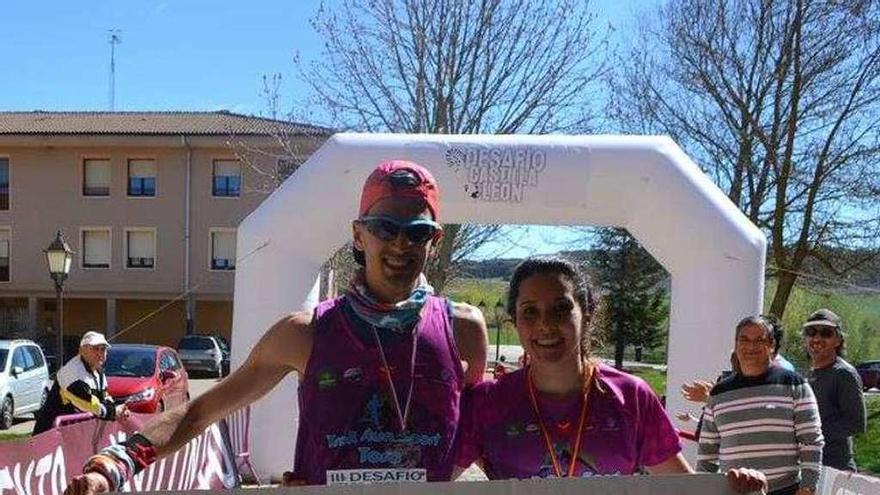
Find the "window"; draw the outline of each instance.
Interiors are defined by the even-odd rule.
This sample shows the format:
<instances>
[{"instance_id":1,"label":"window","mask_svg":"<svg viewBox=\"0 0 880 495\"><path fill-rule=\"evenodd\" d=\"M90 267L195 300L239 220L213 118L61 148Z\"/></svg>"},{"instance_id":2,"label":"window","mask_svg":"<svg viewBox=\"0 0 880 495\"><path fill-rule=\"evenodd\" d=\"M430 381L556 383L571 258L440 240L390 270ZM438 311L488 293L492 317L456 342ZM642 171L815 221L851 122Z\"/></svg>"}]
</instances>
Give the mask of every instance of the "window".
<instances>
[{"instance_id":1,"label":"window","mask_svg":"<svg viewBox=\"0 0 880 495\"><path fill-rule=\"evenodd\" d=\"M213 179L212 194L216 197L236 197L240 196L241 179L241 168L240 163L236 160L215 160L213 164Z\"/></svg>"},{"instance_id":2,"label":"window","mask_svg":"<svg viewBox=\"0 0 880 495\"><path fill-rule=\"evenodd\" d=\"M162 353L160 359L159 368L160 372L172 369L172 364L169 357L168 353Z\"/></svg>"},{"instance_id":3,"label":"window","mask_svg":"<svg viewBox=\"0 0 880 495\"><path fill-rule=\"evenodd\" d=\"M234 230L216 230L211 232L211 270L235 270L235 263L236 239Z\"/></svg>"},{"instance_id":4,"label":"window","mask_svg":"<svg viewBox=\"0 0 880 495\"><path fill-rule=\"evenodd\" d=\"M169 354L169 360L171 364L171 369L173 370L177 370L181 368L181 364L177 358L174 354Z\"/></svg>"},{"instance_id":5,"label":"window","mask_svg":"<svg viewBox=\"0 0 880 495\"><path fill-rule=\"evenodd\" d=\"M127 192L128 196L137 197L154 197L156 194L156 168L155 161L151 159L132 159L128 161L128 181Z\"/></svg>"},{"instance_id":6,"label":"window","mask_svg":"<svg viewBox=\"0 0 880 495\"><path fill-rule=\"evenodd\" d=\"M36 366L33 355L27 351L25 347L17 347L13 354L13 359L12 363L14 367L16 366L22 368L23 371L26 371L35 368Z\"/></svg>"},{"instance_id":7,"label":"window","mask_svg":"<svg viewBox=\"0 0 880 495\"><path fill-rule=\"evenodd\" d=\"M85 268L110 268L111 234L109 229L103 228L97 229L82 229L82 266Z\"/></svg>"},{"instance_id":8,"label":"window","mask_svg":"<svg viewBox=\"0 0 880 495\"><path fill-rule=\"evenodd\" d=\"M10 282L10 252L11 230L8 228L0 228L0 282Z\"/></svg>"},{"instance_id":9,"label":"window","mask_svg":"<svg viewBox=\"0 0 880 495\"><path fill-rule=\"evenodd\" d=\"M126 268L153 268L155 263L155 231L151 229L126 229L126 248L127 252L126 257Z\"/></svg>"},{"instance_id":10,"label":"window","mask_svg":"<svg viewBox=\"0 0 880 495\"><path fill-rule=\"evenodd\" d=\"M9 162L8 158L0 158L0 210L10 210L9 191Z\"/></svg>"},{"instance_id":11,"label":"window","mask_svg":"<svg viewBox=\"0 0 880 495\"><path fill-rule=\"evenodd\" d=\"M111 172L110 160L106 159L85 159L83 167L83 196L110 196Z\"/></svg>"},{"instance_id":12,"label":"window","mask_svg":"<svg viewBox=\"0 0 880 495\"><path fill-rule=\"evenodd\" d=\"M34 364L34 368L38 368L43 367L45 363L40 349L34 346L27 346L26 349L31 354Z\"/></svg>"}]
</instances>

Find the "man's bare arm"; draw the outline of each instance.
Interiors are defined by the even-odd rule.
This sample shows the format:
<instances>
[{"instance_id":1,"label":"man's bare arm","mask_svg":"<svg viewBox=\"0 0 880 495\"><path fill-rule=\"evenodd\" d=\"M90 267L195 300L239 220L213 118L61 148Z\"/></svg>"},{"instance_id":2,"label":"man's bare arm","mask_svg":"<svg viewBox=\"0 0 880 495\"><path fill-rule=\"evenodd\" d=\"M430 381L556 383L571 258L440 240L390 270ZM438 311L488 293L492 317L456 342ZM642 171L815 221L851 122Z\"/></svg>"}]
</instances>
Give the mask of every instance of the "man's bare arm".
<instances>
[{"instance_id":1,"label":"man's bare arm","mask_svg":"<svg viewBox=\"0 0 880 495\"><path fill-rule=\"evenodd\" d=\"M165 456L179 449L209 426L236 410L254 402L270 391L291 371L303 372L307 364L312 342L311 313L297 313L284 318L271 327L255 346L243 364L228 377L197 398L191 401L160 415L146 426L141 433L154 445L158 457Z\"/></svg>"},{"instance_id":2,"label":"man's bare arm","mask_svg":"<svg viewBox=\"0 0 880 495\"><path fill-rule=\"evenodd\" d=\"M466 363L465 384L474 384L482 381L486 366L487 357L488 339L486 323L482 312L476 307L463 303L453 303L453 325L456 343L461 359Z\"/></svg>"},{"instance_id":3,"label":"man's bare arm","mask_svg":"<svg viewBox=\"0 0 880 495\"><path fill-rule=\"evenodd\" d=\"M257 400L268 392L291 371L303 372L307 366L312 347L311 313L297 313L284 318L271 327L255 346L242 366L227 378L196 399L164 413L148 424L141 433L152 443L158 458L174 452L203 431L208 426L240 408ZM73 477L65 490L65 495L92 495L112 490L110 478L98 471L89 471Z\"/></svg>"}]
</instances>

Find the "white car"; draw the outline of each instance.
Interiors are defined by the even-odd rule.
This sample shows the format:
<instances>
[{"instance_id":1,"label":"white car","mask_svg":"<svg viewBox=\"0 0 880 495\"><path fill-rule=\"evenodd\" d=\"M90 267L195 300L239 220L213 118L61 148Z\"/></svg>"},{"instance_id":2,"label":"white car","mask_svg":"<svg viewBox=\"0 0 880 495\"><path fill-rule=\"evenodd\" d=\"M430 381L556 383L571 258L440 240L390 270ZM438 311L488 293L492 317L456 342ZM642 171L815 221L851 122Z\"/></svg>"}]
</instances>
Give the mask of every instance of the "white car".
<instances>
[{"instance_id":1,"label":"white car","mask_svg":"<svg viewBox=\"0 0 880 495\"><path fill-rule=\"evenodd\" d=\"M48 395L50 384L48 367L41 348L33 341L21 339L17 340L0 340L0 430L5 430L12 426L13 419L30 413L36 413L45 401Z\"/></svg>"},{"instance_id":2,"label":"white car","mask_svg":"<svg viewBox=\"0 0 880 495\"><path fill-rule=\"evenodd\" d=\"M187 335L180 340L177 350L181 360L186 369L191 372L206 372L215 378L225 376L229 371L229 348L224 339L215 335Z\"/></svg>"}]
</instances>

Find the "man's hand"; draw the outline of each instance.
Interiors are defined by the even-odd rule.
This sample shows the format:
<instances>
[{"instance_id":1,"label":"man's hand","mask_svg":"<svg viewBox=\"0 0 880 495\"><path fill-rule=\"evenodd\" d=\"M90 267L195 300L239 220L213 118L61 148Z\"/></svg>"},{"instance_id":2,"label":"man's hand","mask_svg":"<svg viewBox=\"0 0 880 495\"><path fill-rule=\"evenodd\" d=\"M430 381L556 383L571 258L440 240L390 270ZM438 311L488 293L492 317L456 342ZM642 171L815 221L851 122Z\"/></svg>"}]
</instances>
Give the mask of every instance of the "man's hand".
<instances>
[{"instance_id":1,"label":"man's hand","mask_svg":"<svg viewBox=\"0 0 880 495\"><path fill-rule=\"evenodd\" d=\"M795 495L813 495L815 494L815 490L806 488L800 488L796 491Z\"/></svg>"},{"instance_id":2,"label":"man's hand","mask_svg":"<svg viewBox=\"0 0 880 495\"><path fill-rule=\"evenodd\" d=\"M121 404L116 407L116 417L117 421L123 422L127 421L130 417L131 411L127 408L126 404Z\"/></svg>"},{"instance_id":3,"label":"man's hand","mask_svg":"<svg viewBox=\"0 0 880 495\"><path fill-rule=\"evenodd\" d=\"M682 395L686 400L694 402L703 403L707 402L711 390L713 386L713 384L709 382L700 380L696 380L690 383L686 383L682 385L681 390Z\"/></svg>"},{"instance_id":4,"label":"man's hand","mask_svg":"<svg viewBox=\"0 0 880 495\"><path fill-rule=\"evenodd\" d=\"M768 487L766 476L761 472L757 470L746 468L738 468L727 470L726 477L731 487L736 491L740 493L758 492L765 493ZM797 495L801 495L799 491Z\"/></svg>"},{"instance_id":5,"label":"man's hand","mask_svg":"<svg viewBox=\"0 0 880 495\"><path fill-rule=\"evenodd\" d=\"M92 495L101 493L105 493L109 491L109 482L102 474L95 472L89 472L73 477L64 492L64 495Z\"/></svg>"}]
</instances>

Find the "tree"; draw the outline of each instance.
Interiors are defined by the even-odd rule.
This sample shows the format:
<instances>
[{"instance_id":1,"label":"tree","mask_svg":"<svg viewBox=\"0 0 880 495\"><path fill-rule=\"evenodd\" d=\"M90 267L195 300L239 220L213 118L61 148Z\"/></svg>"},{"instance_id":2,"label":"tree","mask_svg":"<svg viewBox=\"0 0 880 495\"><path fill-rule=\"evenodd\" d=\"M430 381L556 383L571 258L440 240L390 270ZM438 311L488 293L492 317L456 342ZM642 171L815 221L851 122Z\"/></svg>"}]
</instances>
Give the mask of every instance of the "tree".
<instances>
[{"instance_id":1,"label":"tree","mask_svg":"<svg viewBox=\"0 0 880 495\"><path fill-rule=\"evenodd\" d=\"M642 28L640 41L621 58L613 85L612 119L628 131L669 134L690 154L754 223L768 233L771 271L778 280L769 311L781 317L795 283L809 258L817 259L838 274L864 263L868 258L843 260L828 255L842 248L860 247L869 256L876 256L880 229L880 217L874 207L880 193L880 44L880 2L866 0L671 0Z\"/></svg>"},{"instance_id":2,"label":"tree","mask_svg":"<svg viewBox=\"0 0 880 495\"><path fill-rule=\"evenodd\" d=\"M593 93L588 89L606 68L599 54L604 42L595 34L587 0L370 0L366 1L344 0L332 8L322 7L311 23L325 43L321 59L309 65L298 60L299 75L314 93L313 103L325 112L336 128L375 132L468 134L475 133L543 133L585 128L590 116L584 112ZM457 263L498 232L498 226L448 225L436 259L428 275L437 290L442 292Z\"/></svg>"},{"instance_id":3,"label":"tree","mask_svg":"<svg viewBox=\"0 0 880 495\"><path fill-rule=\"evenodd\" d=\"M602 320L607 327L603 333L612 339L615 345L615 366L621 369L626 345L633 345L636 349L636 360L641 360L641 350L654 348L663 341L668 312L668 294L665 285L668 275L661 265L623 228L603 228L598 230L598 239L590 261L602 294L604 314Z\"/></svg>"}]
</instances>

